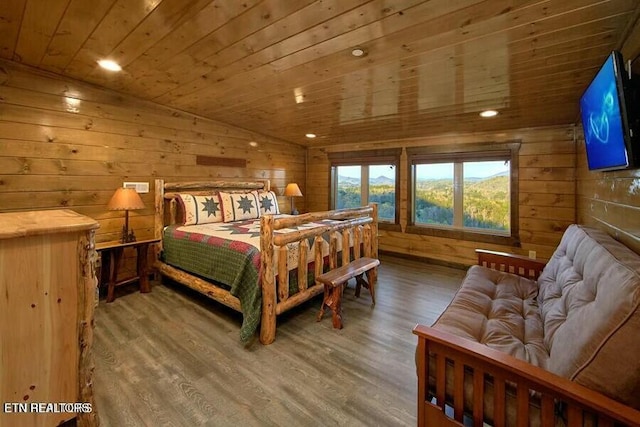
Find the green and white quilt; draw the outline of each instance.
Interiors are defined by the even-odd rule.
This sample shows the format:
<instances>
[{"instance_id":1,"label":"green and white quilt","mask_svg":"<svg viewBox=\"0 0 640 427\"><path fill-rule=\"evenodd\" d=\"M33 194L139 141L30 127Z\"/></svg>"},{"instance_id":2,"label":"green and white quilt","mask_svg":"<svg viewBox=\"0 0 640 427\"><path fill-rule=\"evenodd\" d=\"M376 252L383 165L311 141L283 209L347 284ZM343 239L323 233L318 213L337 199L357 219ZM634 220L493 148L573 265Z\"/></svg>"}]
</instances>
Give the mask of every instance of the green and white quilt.
<instances>
[{"instance_id":1,"label":"green and white quilt","mask_svg":"<svg viewBox=\"0 0 640 427\"><path fill-rule=\"evenodd\" d=\"M240 299L243 316L243 321L240 333L241 340L246 343L254 334L261 319L260 246L260 219L254 219L225 223L215 223L185 226L181 225L165 227L163 239L163 258L164 262L196 275L214 282L213 286L220 285L229 289L231 294ZM290 294L297 292L297 275L294 271L298 264L298 244L289 244L288 263L290 271ZM275 231L278 233L313 228L337 221L325 220L317 222L306 223L296 227ZM308 270L311 274L314 270L313 242L309 241ZM326 235L323 250L325 264L328 253L328 245ZM274 253L274 272L277 273L277 262L278 252L277 247ZM341 251L341 239L338 239L338 251Z\"/></svg>"}]
</instances>

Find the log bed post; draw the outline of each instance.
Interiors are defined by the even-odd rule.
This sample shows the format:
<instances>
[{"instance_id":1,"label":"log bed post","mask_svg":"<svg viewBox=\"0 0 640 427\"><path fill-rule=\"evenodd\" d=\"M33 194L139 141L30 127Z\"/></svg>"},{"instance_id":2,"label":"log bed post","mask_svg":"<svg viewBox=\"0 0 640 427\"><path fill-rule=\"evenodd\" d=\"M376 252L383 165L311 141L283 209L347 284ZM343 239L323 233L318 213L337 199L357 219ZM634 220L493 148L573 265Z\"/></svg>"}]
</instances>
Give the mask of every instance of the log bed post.
<instances>
[{"instance_id":1,"label":"log bed post","mask_svg":"<svg viewBox=\"0 0 640 427\"><path fill-rule=\"evenodd\" d=\"M334 231L330 233L329 248L329 269L332 270L337 268L337 248L338 236L338 232Z\"/></svg>"},{"instance_id":2,"label":"log bed post","mask_svg":"<svg viewBox=\"0 0 640 427\"><path fill-rule=\"evenodd\" d=\"M298 249L299 256L298 269L298 287L300 291L305 291L308 287L308 261L309 245L307 239L303 239L299 244Z\"/></svg>"},{"instance_id":3,"label":"log bed post","mask_svg":"<svg viewBox=\"0 0 640 427\"><path fill-rule=\"evenodd\" d=\"M350 237L350 233L349 229L344 229L342 232L342 246L341 250L342 254L342 264L340 265L347 265L350 261L350 245L349 241Z\"/></svg>"},{"instance_id":4,"label":"log bed post","mask_svg":"<svg viewBox=\"0 0 640 427\"><path fill-rule=\"evenodd\" d=\"M370 224L366 224L363 228L363 248L365 257L373 257L373 248L374 246L373 241L375 240L375 236L373 234L372 228Z\"/></svg>"},{"instance_id":5,"label":"log bed post","mask_svg":"<svg viewBox=\"0 0 640 427\"><path fill-rule=\"evenodd\" d=\"M371 224L372 240L371 238L372 246L372 257L377 259L379 258L378 253L378 203L373 203L369 205L373 208L371 215L373 220Z\"/></svg>"},{"instance_id":6,"label":"log bed post","mask_svg":"<svg viewBox=\"0 0 640 427\"><path fill-rule=\"evenodd\" d=\"M162 232L164 225L164 180L160 179L155 179L155 197L154 202L155 206L154 229L154 238L161 240L158 243L154 245L154 260L158 259L163 247L162 236Z\"/></svg>"},{"instance_id":7,"label":"log bed post","mask_svg":"<svg viewBox=\"0 0 640 427\"><path fill-rule=\"evenodd\" d=\"M315 266L314 274L314 278L322 275L323 271L323 249L322 251L324 240L321 235L315 236L314 245L314 268ZM318 286L321 285L317 282L314 283Z\"/></svg>"},{"instance_id":8,"label":"log bed post","mask_svg":"<svg viewBox=\"0 0 640 427\"><path fill-rule=\"evenodd\" d=\"M355 227L354 228L353 238L354 260L359 259L361 256L361 247L362 239L363 227L359 225Z\"/></svg>"},{"instance_id":9,"label":"log bed post","mask_svg":"<svg viewBox=\"0 0 640 427\"><path fill-rule=\"evenodd\" d=\"M288 261L288 245L284 245L278 248L278 295L279 301L284 301L288 298L289 294L289 284Z\"/></svg>"},{"instance_id":10,"label":"log bed post","mask_svg":"<svg viewBox=\"0 0 640 427\"><path fill-rule=\"evenodd\" d=\"M261 217L260 221L261 225L260 236L262 291L262 309L260 333L260 339L261 343L267 345L271 343L275 340L276 326L276 298L275 279L273 261L274 250L273 237L273 223L274 219L272 215L266 215Z\"/></svg>"}]
</instances>

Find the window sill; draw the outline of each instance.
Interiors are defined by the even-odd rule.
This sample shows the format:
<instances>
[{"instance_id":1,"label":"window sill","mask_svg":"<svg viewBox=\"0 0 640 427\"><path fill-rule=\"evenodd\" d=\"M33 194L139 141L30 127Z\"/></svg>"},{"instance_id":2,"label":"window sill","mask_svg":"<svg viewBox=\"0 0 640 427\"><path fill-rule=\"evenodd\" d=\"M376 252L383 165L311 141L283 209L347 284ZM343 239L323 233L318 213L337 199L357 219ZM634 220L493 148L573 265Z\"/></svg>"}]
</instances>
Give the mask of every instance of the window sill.
<instances>
[{"instance_id":1,"label":"window sill","mask_svg":"<svg viewBox=\"0 0 640 427\"><path fill-rule=\"evenodd\" d=\"M408 225L406 229L407 233L431 236L486 243L497 244L516 247L521 247L520 239L516 236L496 235L465 230L453 229L445 229L428 227L412 225Z\"/></svg>"},{"instance_id":2,"label":"window sill","mask_svg":"<svg viewBox=\"0 0 640 427\"><path fill-rule=\"evenodd\" d=\"M402 230L400 224L389 223L383 222L378 222L378 229L381 230L390 231L401 232Z\"/></svg>"}]
</instances>

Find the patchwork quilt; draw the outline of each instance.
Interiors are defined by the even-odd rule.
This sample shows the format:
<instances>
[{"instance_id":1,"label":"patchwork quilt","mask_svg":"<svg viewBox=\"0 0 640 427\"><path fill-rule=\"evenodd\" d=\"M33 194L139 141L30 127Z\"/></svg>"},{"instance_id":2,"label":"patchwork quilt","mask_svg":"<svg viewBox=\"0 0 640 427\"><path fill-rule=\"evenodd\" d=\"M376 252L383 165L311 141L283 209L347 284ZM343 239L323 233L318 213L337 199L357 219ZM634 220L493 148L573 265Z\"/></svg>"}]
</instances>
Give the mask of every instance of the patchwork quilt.
<instances>
[{"instance_id":1,"label":"patchwork quilt","mask_svg":"<svg viewBox=\"0 0 640 427\"><path fill-rule=\"evenodd\" d=\"M243 322L240 333L241 340L246 343L254 334L261 319L260 246L260 219L252 219L227 223L216 223L184 226L180 225L165 227L163 239L163 261L169 264L206 279L229 289L230 293L240 299L243 316ZM294 270L298 263L298 244L290 244L288 254L290 294L297 292L297 274ZM275 233L307 229L336 222L332 219L304 224L297 227L275 231ZM313 242L310 238L308 260L310 260L308 271L313 272ZM328 256L328 237L324 236L323 258ZM277 275L278 250L274 250L274 271ZM341 239L338 239L338 251L341 251Z\"/></svg>"}]
</instances>

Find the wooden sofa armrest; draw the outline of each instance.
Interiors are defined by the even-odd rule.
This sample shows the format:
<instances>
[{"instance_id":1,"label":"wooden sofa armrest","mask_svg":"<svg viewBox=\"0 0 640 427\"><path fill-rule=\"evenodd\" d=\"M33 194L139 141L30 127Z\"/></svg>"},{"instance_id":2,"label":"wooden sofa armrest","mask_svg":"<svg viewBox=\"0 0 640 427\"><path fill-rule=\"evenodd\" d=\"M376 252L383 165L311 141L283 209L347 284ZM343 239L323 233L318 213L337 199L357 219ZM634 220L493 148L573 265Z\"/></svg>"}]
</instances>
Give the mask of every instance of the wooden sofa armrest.
<instances>
[{"instance_id":1,"label":"wooden sofa armrest","mask_svg":"<svg viewBox=\"0 0 640 427\"><path fill-rule=\"evenodd\" d=\"M547 263L520 255L479 249L476 249L479 265L499 271L503 271L519 275L536 281Z\"/></svg>"},{"instance_id":2,"label":"wooden sofa armrest","mask_svg":"<svg viewBox=\"0 0 640 427\"><path fill-rule=\"evenodd\" d=\"M462 425L464 406L464 373L473 370L473 423L482 427L485 375L493 380L494 397L493 426L505 425L507 382L516 384L516 411L517 425L529 426L529 403L533 390L540 399L540 425L545 426L556 426L556 414L554 410L561 401L565 406L569 426L583 426L585 416L598 418L598 426L612 426L614 422L626 425L638 425L640 411L609 398L597 392L502 352L490 348L478 343L423 325L416 325L412 332L419 337L416 358L418 374L418 426L435 425ZM446 375L452 372L446 367L447 363L453 363L453 419L445 414L445 389L447 381ZM435 390L429 390L429 356L435 359L436 372L430 375L435 378ZM434 403L430 396L436 397Z\"/></svg>"}]
</instances>

